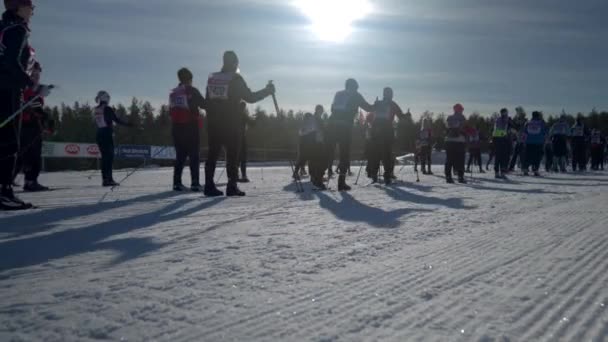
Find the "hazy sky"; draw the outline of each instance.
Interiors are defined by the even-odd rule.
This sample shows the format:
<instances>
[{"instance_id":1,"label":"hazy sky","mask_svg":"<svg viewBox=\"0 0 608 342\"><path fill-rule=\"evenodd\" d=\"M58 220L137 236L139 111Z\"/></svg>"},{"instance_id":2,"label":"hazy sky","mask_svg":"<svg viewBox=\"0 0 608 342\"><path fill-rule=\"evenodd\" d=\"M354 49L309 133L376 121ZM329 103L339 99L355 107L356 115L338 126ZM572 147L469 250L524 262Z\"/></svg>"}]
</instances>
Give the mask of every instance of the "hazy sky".
<instances>
[{"instance_id":1,"label":"hazy sky","mask_svg":"<svg viewBox=\"0 0 608 342\"><path fill-rule=\"evenodd\" d=\"M608 109L608 0L415 0L371 0L372 11L363 18L354 22L352 33L342 42L323 41L311 27L312 20L289 0L38 0L32 24L32 43L44 68L43 80L62 86L47 100L51 104L93 101L96 92L101 89L109 90L115 102L127 102L133 96L150 101L157 106L165 102L170 89L176 85L176 69L187 65L195 74L195 84L203 91L208 73L220 70L222 52L227 49L235 50L241 59L241 71L252 90L261 89L270 78L275 81L280 107L311 112L317 102L329 107L335 91L342 89L345 78L354 77L359 81L361 93L370 101L381 95L383 86L393 86L397 103L405 109L411 107L413 114L425 111L448 112L455 102L463 102L467 112L491 113L502 107L524 106L527 110L538 109L551 113L565 108L568 112ZM259 105L270 110L272 101L266 100ZM328 10L323 12L326 16L339 18Z\"/></svg>"}]
</instances>

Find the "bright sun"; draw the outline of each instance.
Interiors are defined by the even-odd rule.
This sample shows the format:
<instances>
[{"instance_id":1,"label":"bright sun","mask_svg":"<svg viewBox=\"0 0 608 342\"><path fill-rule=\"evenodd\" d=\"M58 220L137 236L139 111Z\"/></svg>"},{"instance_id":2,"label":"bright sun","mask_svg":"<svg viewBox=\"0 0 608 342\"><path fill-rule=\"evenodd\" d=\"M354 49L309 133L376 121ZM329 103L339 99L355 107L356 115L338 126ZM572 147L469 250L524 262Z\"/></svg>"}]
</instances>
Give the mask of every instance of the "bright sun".
<instances>
[{"instance_id":1,"label":"bright sun","mask_svg":"<svg viewBox=\"0 0 608 342\"><path fill-rule=\"evenodd\" d=\"M372 8L371 4L366 0L297 0L293 3L311 20L312 29L321 40L336 42L342 42L349 36L352 31L352 23L357 20L361 19L371 12Z\"/></svg>"}]
</instances>

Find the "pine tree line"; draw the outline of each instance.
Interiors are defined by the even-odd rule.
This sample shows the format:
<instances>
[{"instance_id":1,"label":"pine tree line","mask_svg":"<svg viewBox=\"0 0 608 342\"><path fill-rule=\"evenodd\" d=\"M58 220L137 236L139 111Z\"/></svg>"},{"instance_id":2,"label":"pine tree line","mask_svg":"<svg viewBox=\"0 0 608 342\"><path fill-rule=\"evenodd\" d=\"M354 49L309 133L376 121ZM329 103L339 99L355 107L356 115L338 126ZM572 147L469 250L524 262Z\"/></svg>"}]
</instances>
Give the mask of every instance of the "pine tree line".
<instances>
[{"instance_id":1,"label":"pine tree line","mask_svg":"<svg viewBox=\"0 0 608 342\"><path fill-rule=\"evenodd\" d=\"M249 159L253 161L285 160L289 158L295 158L297 147L298 131L305 112L289 110L281 111L278 115L267 113L258 106L249 114L252 120L247 132L247 137L249 148ZM168 108L165 104L156 110L149 102L133 98L129 107L119 103L115 108L118 116L143 129L135 130L118 127L115 134L115 145L125 144L142 145L172 145L171 124ZM96 130L93 120L93 106L76 102L70 106L63 103L60 107L46 108L56 122L56 134L45 140L60 142L94 143ZM426 118L430 119L437 150L442 150L446 114L426 111L416 118L409 116L396 122L396 153L410 153L414 151L417 133L420 129L422 119ZM545 115L545 119L550 126L562 115L566 115L573 125L576 117L583 116L588 127L600 129L604 134L608 133L608 111L599 112L594 109L590 113ZM487 138L491 136L494 120L499 113L485 114L473 113L468 116L468 124L478 128L481 136ZM95 160L60 160L48 159L47 170L70 169L87 169L95 166ZM363 150L365 135L365 129L356 121L353 130L353 155L355 159L360 158ZM530 117L523 108L517 106L513 121L518 122L524 117ZM201 144L204 161L207 145L207 132L204 128L201 133ZM134 160L117 160L117 167L134 166L142 162ZM168 165L172 162L159 162L157 164ZM323 118L329 118L326 113Z\"/></svg>"}]
</instances>

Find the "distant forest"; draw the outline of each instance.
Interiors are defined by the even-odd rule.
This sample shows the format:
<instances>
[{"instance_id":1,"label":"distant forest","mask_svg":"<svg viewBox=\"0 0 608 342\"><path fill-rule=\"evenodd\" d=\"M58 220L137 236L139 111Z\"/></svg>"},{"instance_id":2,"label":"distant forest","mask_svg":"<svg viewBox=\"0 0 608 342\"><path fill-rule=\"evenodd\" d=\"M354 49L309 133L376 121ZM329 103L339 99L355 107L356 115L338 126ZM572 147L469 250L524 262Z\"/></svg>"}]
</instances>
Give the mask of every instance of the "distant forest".
<instances>
[{"instance_id":1,"label":"distant forest","mask_svg":"<svg viewBox=\"0 0 608 342\"><path fill-rule=\"evenodd\" d=\"M252 122L247 133L249 148L249 159L253 161L285 160L296 156L298 132L304 113L291 110L281 110L279 114L268 113L258 107L250 115ZM115 109L118 116L143 129L137 130L117 126L115 134L115 144L156 145L172 145L171 130L171 122L167 105L156 109L149 103L133 98L130 105L117 104ZM94 143L96 130L93 120L93 106L75 103L70 106L63 104L59 107L46 108L56 122L57 131L55 135L44 140L48 141ZM417 120L409 116L396 122L396 132L395 153L408 153L414 151L416 136L423 118L432 119L432 128L436 143L435 148L442 149L446 114L427 112L416 114ZM544 114L546 122L551 125L562 114L566 114L570 123L574 123L576 117L583 116L588 127L600 129L604 134L608 133L608 112L593 110L589 113L563 113L550 115ZM497 113L473 113L467 116L469 124L478 127L481 136L486 138L490 136ZM88 169L95 166L95 162L90 160L58 160L48 159L47 170L70 169ZM360 158L363 148L365 133L357 118L353 130L353 158ZM531 114L521 107L517 107L515 113L511 114L516 122L524 118L530 118ZM207 147L207 131L202 129L201 145L204 161ZM139 161L117 161L118 167L138 165ZM323 116L327 119L328 113Z\"/></svg>"}]
</instances>

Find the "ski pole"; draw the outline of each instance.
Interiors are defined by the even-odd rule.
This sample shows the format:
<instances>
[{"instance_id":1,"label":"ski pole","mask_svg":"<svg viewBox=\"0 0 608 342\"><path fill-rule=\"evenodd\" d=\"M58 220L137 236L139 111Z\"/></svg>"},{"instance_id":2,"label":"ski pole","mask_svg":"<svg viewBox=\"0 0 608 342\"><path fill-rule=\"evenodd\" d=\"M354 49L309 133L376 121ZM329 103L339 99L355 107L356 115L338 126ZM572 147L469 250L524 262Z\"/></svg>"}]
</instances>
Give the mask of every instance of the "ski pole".
<instances>
[{"instance_id":1,"label":"ski pole","mask_svg":"<svg viewBox=\"0 0 608 342\"><path fill-rule=\"evenodd\" d=\"M120 184L129 178L135 173L141 169L142 167L146 165L146 161L143 162L145 163L141 164L126 175L118 184ZM150 159L153 159L162 152L170 146L164 146L164 147L158 150L155 154L150 157ZM110 190L113 192L116 187L116 185L113 185Z\"/></svg>"},{"instance_id":2,"label":"ski pole","mask_svg":"<svg viewBox=\"0 0 608 342\"><path fill-rule=\"evenodd\" d=\"M361 161L360 166L356 180L354 184L357 185L358 183L359 177L360 179L361 172L363 168L363 161L362 163ZM366 160L365 166L367 167L367 162Z\"/></svg>"},{"instance_id":3,"label":"ski pole","mask_svg":"<svg viewBox=\"0 0 608 342\"><path fill-rule=\"evenodd\" d=\"M222 171L219 176L217 181L215 182L218 183L219 183L222 178L223 175L226 169L226 168L225 166L222 170Z\"/></svg>"},{"instance_id":4,"label":"ski pole","mask_svg":"<svg viewBox=\"0 0 608 342\"><path fill-rule=\"evenodd\" d=\"M16 117L19 115L26 109L34 102L38 100L41 96L39 93L19 108L17 111L0 123L0 128L4 127ZM53 89L55 86L51 85L50 84L49 89Z\"/></svg>"}]
</instances>

